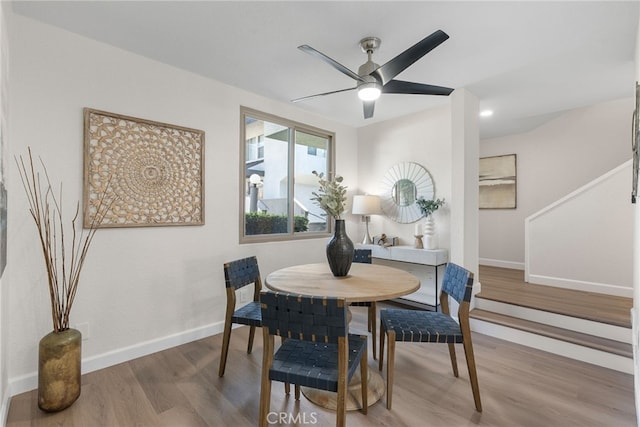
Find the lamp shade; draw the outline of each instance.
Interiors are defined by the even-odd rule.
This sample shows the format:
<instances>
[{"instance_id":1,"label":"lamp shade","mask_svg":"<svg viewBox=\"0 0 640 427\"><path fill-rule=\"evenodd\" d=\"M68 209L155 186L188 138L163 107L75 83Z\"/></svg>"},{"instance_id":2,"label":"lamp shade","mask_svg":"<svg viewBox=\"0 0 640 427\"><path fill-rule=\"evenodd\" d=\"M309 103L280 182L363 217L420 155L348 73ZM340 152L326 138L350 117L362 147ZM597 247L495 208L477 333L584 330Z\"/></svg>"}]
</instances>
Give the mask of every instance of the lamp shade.
<instances>
[{"instance_id":1,"label":"lamp shade","mask_svg":"<svg viewBox=\"0 0 640 427\"><path fill-rule=\"evenodd\" d=\"M381 213L380 202L380 197L373 195L357 195L353 197L352 214L361 215L368 215L379 214Z\"/></svg>"}]
</instances>

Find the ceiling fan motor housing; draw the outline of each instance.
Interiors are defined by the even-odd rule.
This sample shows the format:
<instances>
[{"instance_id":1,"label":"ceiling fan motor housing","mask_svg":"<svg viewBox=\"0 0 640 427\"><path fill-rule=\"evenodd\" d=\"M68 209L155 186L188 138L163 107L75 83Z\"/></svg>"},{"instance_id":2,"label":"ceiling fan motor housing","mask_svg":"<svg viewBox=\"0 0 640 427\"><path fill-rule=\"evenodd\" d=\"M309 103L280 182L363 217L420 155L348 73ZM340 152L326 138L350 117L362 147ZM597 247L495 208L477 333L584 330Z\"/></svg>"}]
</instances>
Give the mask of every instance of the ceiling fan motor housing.
<instances>
[{"instance_id":1,"label":"ceiling fan motor housing","mask_svg":"<svg viewBox=\"0 0 640 427\"><path fill-rule=\"evenodd\" d=\"M358 75L365 81L358 81L357 86L368 83L375 83L382 84L374 75L370 75L380 66L372 61L372 55L375 50L377 50L381 43L380 39L376 37L365 37L359 43L361 48L368 56L368 61L360 66L358 70Z\"/></svg>"}]
</instances>

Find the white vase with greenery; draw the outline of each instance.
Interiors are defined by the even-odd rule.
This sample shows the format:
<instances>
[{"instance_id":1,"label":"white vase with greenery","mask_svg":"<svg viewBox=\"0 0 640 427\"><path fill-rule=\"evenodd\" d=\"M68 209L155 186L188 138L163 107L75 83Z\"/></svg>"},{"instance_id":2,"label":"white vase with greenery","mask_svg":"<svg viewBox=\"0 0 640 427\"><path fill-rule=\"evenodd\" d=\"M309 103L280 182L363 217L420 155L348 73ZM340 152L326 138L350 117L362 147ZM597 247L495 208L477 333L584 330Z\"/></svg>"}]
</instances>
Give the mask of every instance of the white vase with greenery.
<instances>
[{"instance_id":1,"label":"white vase with greenery","mask_svg":"<svg viewBox=\"0 0 640 427\"><path fill-rule=\"evenodd\" d=\"M423 232L423 247L426 249L435 249L438 247L437 234L435 228L435 223L433 219L432 214L444 205L445 199L425 199L421 197L415 201L425 218L425 222Z\"/></svg>"}]
</instances>

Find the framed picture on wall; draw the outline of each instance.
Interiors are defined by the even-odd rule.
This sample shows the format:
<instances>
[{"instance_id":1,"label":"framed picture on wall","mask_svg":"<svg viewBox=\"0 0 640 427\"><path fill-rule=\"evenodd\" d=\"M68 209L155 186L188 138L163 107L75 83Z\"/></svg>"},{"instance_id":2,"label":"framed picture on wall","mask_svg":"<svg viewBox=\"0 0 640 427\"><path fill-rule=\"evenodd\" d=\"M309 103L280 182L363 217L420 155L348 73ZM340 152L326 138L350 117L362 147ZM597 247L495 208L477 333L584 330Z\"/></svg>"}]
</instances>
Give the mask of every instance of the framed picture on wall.
<instances>
[{"instance_id":1,"label":"framed picture on wall","mask_svg":"<svg viewBox=\"0 0 640 427\"><path fill-rule=\"evenodd\" d=\"M481 158L479 168L479 209L515 209L517 205L516 154L505 155Z\"/></svg>"},{"instance_id":2,"label":"framed picture on wall","mask_svg":"<svg viewBox=\"0 0 640 427\"><path fill-rule=\"evenodd\" d=\"M632 187L631 202L635 204L636 203L638 188L638 177L640 158L640 122L639 118L640 110L640 85L636 81L635 106L632 122L632 142L631 140L632 150L633 167L632 174Z\"/></svg>"},{"instance_id":3,"label":"framed picture on wall","mask_svg":"<svg viewBox=\"0 0 640 427\"><path fill-rule=\"evenodd\" d=\"M102 195L112 203L100 227L125 227L195 225L204 225L204 131L85 108L84 113L84 227L91 223Z\"/></svg>"},{"instance_id":4,"label":"framed picture on wall","mask_svg":"<svg viewBox=\"0 0 640 427\"><path fill-rule=\"evenodd\" d=\"M6 153L4 140L5 136L4 124L4 120L1 120L0 127L0 277L2 277L6 265L7 257L7 191L5 185L6 179L4 169L4 160L6 157Z\"/></svg>"}]
</instances>

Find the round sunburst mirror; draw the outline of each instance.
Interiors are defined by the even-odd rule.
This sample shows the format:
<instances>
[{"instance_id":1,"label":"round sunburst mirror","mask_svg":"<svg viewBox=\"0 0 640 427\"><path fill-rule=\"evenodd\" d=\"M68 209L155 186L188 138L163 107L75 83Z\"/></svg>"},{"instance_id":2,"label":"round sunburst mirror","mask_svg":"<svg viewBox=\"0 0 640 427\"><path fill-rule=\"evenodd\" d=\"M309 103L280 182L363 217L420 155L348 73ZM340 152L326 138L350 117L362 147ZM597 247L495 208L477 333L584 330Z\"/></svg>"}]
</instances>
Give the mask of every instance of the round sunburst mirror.
<instances>
[{"instance_id":1,"label":"round sunburst mirror","mask_svg":"<svg viewBox=\"0 0 640 427\"><path fill-rule=\"evenodd\" d=\"M417 204L415 203L418 198L433 199L435 192L435 186L431 175L425 168L418 164L413 162L403 162L395 165L386 172L382 181L381 208L387 217L398 223L411 223L417 221L423 216Z\"/></svg>"}]
</instances>

